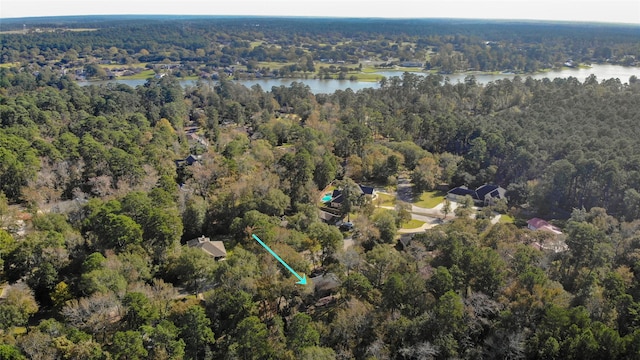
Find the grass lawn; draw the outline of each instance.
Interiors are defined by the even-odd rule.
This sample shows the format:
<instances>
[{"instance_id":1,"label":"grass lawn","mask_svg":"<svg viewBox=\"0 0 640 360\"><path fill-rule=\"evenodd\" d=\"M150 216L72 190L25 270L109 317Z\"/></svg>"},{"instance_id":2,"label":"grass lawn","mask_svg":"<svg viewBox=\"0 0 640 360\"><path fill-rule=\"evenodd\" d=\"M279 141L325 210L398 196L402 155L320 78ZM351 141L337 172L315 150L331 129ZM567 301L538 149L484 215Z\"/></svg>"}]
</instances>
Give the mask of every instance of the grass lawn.
<instances>
[{"instance_id":1,"label":"grass lawn","mask_svg":"<svg viewBox=\"0 0 640 360\"><path fill-rule=\"evenodd\" d=\"M27 328L25 327L14 327L10 332L11 334L16 335L23 335L27 333Z\"/></svg>"},{"instance_id":2,"label":"grass lawn","mask_svg":"<svg viewBox=\"0 0 640 360\"><path fill-rule=\"evenodd\" d=\"M362 71L364 73L368 73L368 74L380 72L382 71L387 72L391 71L398 72L398 76L401 76L403 72L422 72L425 70L419 67L403 67L397 66L399 67L385 68L378 68L371 66L363 66Z\"/></svg>"},{"instance_id":3,"label":"grass lawn","mask_svg":"<svg viewBox=\"0 0 640 360\"><path fill-rule=\"evenodd\" d=\"M272 69L279 69L285 66L296 64L291 62L286 63L280 62L258 62L257 65L257 67L262 68L264 67Z\"/></svg>"},{"instance_id":4,"label":"grass lawn","mask_svg":"<svg viewBox=\"0 0 640 360\"><path fill-rule=\"evenodd\" d=\"M412 204L417 206L430 209L435 207L443 201L446 193L439 191L428 191L421 194Z\"/></svg>"},{"instance_id":5,"label":"grass lawn","mask_svg":"<svg viewBox=\"0 0 640 360\"><path fill-rule=\"evenodd\" d=\"M373 212L372 216L375 215L379 214L383 212L391 212L394 210L379 208L375 208Z\"/></svg>"},{"instance_id":6,"label":"grass lawn","mask_svg":"<svg viewBox=\"0 0 640 360\"><path fill-rule=\"evenodd\" d=\"M356 77L356 81L371 82L376 82L382 79L383 77L382 75L371 73L359 73L350 72L348 73L347 73L344 80L351 80L351 77L354 76ZM330 75L332 79L338 79L339 75L340 74L332 74ZM319 76L319 74L316 75Z\"/></svg>"},{"instance_id":7,"label":"grass lawn","mask_svg":"<svg viewBox=\"0 0 640 360\"><path fill-rule=\"evenodd\" d=\"M425 222L418 220L413 219L408 222L402 225L402 229L415 229L420 227L425 224Z\"/></svg>"},{"instance_id":8,"label":"grass lawn","mask_svg":"<svg viewBox=\"0 0 640 360\"><path fill-rule=\"evenodd\" d=\"M349 73L348 75L347 73L347 78L351 78L350 77L355 75L356 76L358 81L366 81L373 82L381 80L383 76L378 74L372 73L352 73L354 74Z\"/></svg>"},{"instance_id":9,"label":"grass lawn","mask_svg":"<svg viewBox=\"0 0 640 360\"><path fill-rule=\"evenodd\" d=\"M420 72L424 71L424 69L420 67L399 67L395 69L402 72Z\"/></svg>"},{"instance_id":10,"label":"grass lawn","mask_svg":"<svg viewBox=\"0 0 640 360\"><path fill-rule=\"evenodd\" d=\"M378 191L377 196L378 196L376 200L375 199L375 204L379 206L395 206L395 204L396 198L392 195L380 193Z\"/></svg>"},{"instance_id":11,"label":"grass lawn","mask_svg":"<svg viewBox=\"0 0 640 360\"><path fill-rule=\"evenodd\" d=\"M375 73L382 70L384 69L381 69L370 66L363 66L362 71L364 73Z\"/></svg>"},{"instance_id":12,"label":"grass lawn","mask_svg":"<svg viewBox=\"0 0 640 360\"><path fill-rule=\"evenodd\" d=\"M98 65L102 68L107 69L116 69L123 68L127 69L140 68L145 68L148 63L144 61L144 63L121 64L102 64Z\"/></svg>"},{"instance_id":13,"label":"grass lawn","mask_svg":"<svg viewBox=\"0 0 640 360\"><path fill-rule=\"evenodd\" d=\"M11 63L8 63L0 64L0 68L5 68L18 67L20 66L20 62L15 62Z\"/></svg>"},{"instance_id":14,"label":"grass lawn","mask_svg":"<svg viewBox=\"0 0 640 360\"><path fill-rule=\"evenodd\" d=\"M515 218L510 215L506 214L502 214L499 220L500 223L513 223L515 222Z\"/></svg>"},{"instance_id":15,"label":"grass lawn","mask_svg":"<svg viewBox=\"0 0 640 360\"><path fill-rule=\"evenodd\" d=\"M156 75L155 74L154 70L147 70L140 72L140 73L129 76L123 76L118 78L118 79L127 80L145 80Z\"/></svg>"}]
</instances>

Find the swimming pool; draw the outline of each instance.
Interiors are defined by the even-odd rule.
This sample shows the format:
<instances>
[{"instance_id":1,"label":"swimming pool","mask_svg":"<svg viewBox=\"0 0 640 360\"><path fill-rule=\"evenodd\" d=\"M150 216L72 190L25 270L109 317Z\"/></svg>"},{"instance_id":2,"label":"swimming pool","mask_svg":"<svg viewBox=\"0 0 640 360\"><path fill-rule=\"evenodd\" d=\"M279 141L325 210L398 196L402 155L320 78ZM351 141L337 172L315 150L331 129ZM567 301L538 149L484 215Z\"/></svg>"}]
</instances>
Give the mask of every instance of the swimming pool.
<instances>
[{"instance_id":1,"label":"swimming pool","mask_svg":"<svg viewBox=\"0 0 640 360\"><path fill-rule=\"evenodd\" d=\"M327 202L331 200L332 198L332 193L327 193L322 197L321 201L323 202Z\"/></svg>"}]
</instances>

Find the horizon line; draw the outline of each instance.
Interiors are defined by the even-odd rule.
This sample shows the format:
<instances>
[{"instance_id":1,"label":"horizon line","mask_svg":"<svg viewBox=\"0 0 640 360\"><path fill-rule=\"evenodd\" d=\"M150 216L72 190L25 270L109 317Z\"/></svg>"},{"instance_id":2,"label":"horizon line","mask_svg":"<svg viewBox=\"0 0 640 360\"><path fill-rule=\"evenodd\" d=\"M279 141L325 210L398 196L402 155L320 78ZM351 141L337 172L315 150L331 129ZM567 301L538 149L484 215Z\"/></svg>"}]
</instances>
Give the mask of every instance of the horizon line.
<instances>
[{"instance_id":1,"label":"horizon line","mask_svg":"<svg viewBox=\"0 0 640 360\"><path fill-rule=\"evenodd\" d=\"M580 24L618 25L629 26L640 26L640 23L620 22L615 22L596 20L575 20L553 19L502 18L482 18L460 17L394 17L372 16L325 16L303 15L261 15L239 14L133 14L80 14L58 15L38 16L4 17L0 16L0 20L16 21L21 20L56 19L73 18L100 17L171 17L178 18L182 17L199 18L248 18L277 19L281 18L294 19L298 18L303 19L328 19L351 20L364 20L368 19L375 20L434 20L479 21L514 22L537 23Z\"/></svg>"}]
</instances>

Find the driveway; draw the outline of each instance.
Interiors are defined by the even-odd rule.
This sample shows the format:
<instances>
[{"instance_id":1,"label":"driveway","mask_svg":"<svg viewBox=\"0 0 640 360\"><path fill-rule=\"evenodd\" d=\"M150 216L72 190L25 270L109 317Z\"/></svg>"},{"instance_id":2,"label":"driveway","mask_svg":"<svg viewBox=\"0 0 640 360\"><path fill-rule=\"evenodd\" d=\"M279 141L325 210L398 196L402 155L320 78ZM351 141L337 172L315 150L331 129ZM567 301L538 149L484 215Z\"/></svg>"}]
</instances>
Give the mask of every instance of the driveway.
<instances>
[{"instance_id":1,"label":"driveway","mask_svg":"<svg viewBox=\"0 0 640 360\"><path fill-rule=\"evenodd\" d=\"M344 239L343 242L343 249L346 250L354 245L354 241L350 235L349 237Z\"/></svg>"},{"instance_id":2,"label":"driveway","mask_svg":"<svg viewBox=\"0 0 640 360\"><path fill-rule=\"evenodd\" d=\"M409 203L413 203L413 184L411 184L410 179L405 177L399 177L397 185L396 197L400 200Z\"/></svg>"}]
</instances>

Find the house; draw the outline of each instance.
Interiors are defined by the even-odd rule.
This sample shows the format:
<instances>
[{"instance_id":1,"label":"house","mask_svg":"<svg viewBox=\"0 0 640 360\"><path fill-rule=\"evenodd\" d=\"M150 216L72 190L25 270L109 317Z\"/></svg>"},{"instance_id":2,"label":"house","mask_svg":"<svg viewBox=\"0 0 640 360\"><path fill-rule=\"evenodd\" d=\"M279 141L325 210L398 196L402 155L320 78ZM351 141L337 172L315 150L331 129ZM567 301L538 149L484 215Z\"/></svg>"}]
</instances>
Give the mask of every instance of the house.
<instances>
[{"instance_id":1,"label":"house","mask_svg":"<svg viewBox=\"0 0 640 360\"><path fill-rule=\"evenodd\" d=\"M557 227L540 218L533 218L527 221L527 228L533 231L537 231L539 230L549 235L538 236L534 237L535 241L531 243L532 246L541 251L551 251L555 253L565 252L569 249L567 243L566 245L565 237L561 230Z\"/></svg>"},{"instance_id":2,"label":"house","mask_svg":"<svg viewBox=\"0 0 640 360\"><path fill-rule=\"evenodd\" d=\"M558 235L562 234L562 231L557 227L540 218L533 218L527 221L527 228L533 231L539 230L544 231L550 232L556 235Z\"/></svg>"},{"instance_id":3,"label":"house","mask_svg":"<svg viewBox=\"0 0 640 360\"><path fill-rule=\"evenodd\" d=\"M200 161L202 158L202 156L200 155L194 155L190 154L185 160L185 161L187 164L188 165L192 165L196 162Z\"/></svg>"},{"instance_id":4,"label":"house","mask_svg":"<svg viewBox=\"0 0 640 360\"><path fill-rule=\"evenodd\" d=\"M340 216L331 213L323 210L319 210L319 218L323 221L331 225L336 224L339 220L340 222Z\"/></svg>"},{"instance_id":5,"label":"house","mask_svg":"<svg viewBox=\"0 0 640 360\"><path fill-rule=\"evenodd\" d=\"M506 190L499 186L495 185L485 184L476 189L477 199L482 202L485 206L489 205L493 205L497 200L504 199L506 202Z\"/></svg>"},{"instance_id":6,"label":"house","mask_svg":"<svg viewBox=\"0 0 640 360\"><path fill-rule=\"evenodd\" d=\"M331 200L328 202L331 207L335 208L339 208L344 200L342 190L335 189L331 196ZM365 196L371 199L375 198L375 188L358 184L358 189L361 196Z\"/></svg>"},{"instance_id":7,"label":"house","mask_svg":"<svg viewBox=\"0 0 640 360\"><path fill-rule=\"evenodd\" d=\"M201 237L188 241L187 244L190 247L195 248L199 248L203 251L208 255L214 258L215 261L221 261L225 259L227 254L223 241L212 241L208 238L202 235Z\"/></svg>"},{"instance_id":8,"label":"house","mask_svg":"<svg viewBox=\"0 0 640 360\"><path fill-rule=\"evenodd\" d=\"M327 274L320 275L310 278L311 281L314 286L314 291L318 297L325 297L329 296L333 294L338 291L342 283L339 279L336 274L330 273L325 273Z\"/></svg>"},{"instance_id":9,"label":"house","mask_svg":"<svg viewBox=\"0 0 640 360\"><path fill-rule=\"evenodd\" d=\"M451 189L447 194L447 198L451 201L459 202L466 196L470 196L476 205L483 205L481 206L493 205L498 200L506 200L506 190L500 186L489 184L485 184L474 190L467 188L466 186L462 186Z\"/></svg>"},{"instance_id":10,"label":"house","mask_svg":"<svg viewBox=\"0 0 640 360\"><path fill-rule=\"evenodd\" d=\"M186 165L190 166L199 161L203 159L201 155L196 155L190 154L187 158L183 159L175 160L176 166L178 167L182 166L186 164Z\"/></svg>"}]
</instances>

